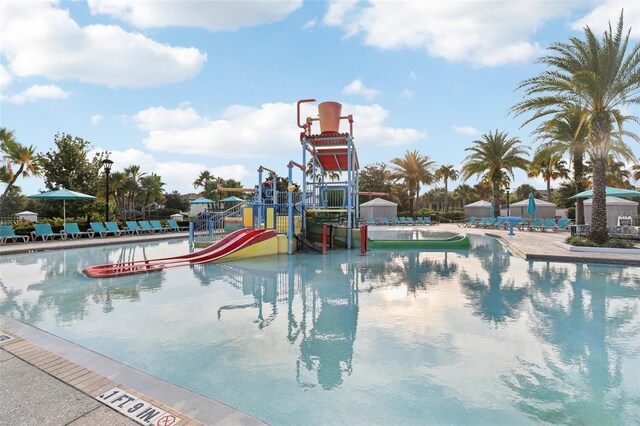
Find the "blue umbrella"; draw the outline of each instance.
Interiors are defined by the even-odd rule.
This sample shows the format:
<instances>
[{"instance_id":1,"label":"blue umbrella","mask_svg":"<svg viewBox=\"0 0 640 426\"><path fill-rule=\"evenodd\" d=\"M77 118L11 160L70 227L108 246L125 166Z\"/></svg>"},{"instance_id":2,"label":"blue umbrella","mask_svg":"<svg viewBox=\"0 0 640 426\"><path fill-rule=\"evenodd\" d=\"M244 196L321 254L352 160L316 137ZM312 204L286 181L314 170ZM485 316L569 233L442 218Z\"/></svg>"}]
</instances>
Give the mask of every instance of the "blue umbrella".
<instances>
[{"instance_id":1,"label":"blue umbrella","mask_svg":"<svg viewBox=\"0 0 640 426\"><path fill-rule=\"evenodd\" d=\"M490 217L494 217L495 211L494 202L493 198L490 203Z\"/></svg>"},{"instance_id":2,"label":"blue umbrella","mask_svg":"<svg viewBox=\"0 0 640 426\"><path fill-rule=\"evenodd\" d=\"M636 191L623 189L619 188L610 187L606 187L606 196L613 196L625 198L640 197L640 192ZM568 199L589 198L593 197L593 190L587 190L573 196Z\"/></svg>"},{"instance_id":3,"label":"blue umbrella","mask_svg":"<svg viewBox=\"0 0 640 426\"><path fill-rule=\"evenodd\" d=\"M530 192L529 196L527 214L532 218L534 215L536 211L536 206L533 192Z\"/></svg>"},{"instance_id":4,"label":"blue umbrella","mask_svg":"<svg viewBox=\"0 0 640 426\"><path fill-rule=\"evenodd\" d=\"M27 198L40 199L63 200L63 223L66 224L66 200L93 200L97 197L81 193L62 188L60 189L28 196Z\"/></svg>"}]
</instances>

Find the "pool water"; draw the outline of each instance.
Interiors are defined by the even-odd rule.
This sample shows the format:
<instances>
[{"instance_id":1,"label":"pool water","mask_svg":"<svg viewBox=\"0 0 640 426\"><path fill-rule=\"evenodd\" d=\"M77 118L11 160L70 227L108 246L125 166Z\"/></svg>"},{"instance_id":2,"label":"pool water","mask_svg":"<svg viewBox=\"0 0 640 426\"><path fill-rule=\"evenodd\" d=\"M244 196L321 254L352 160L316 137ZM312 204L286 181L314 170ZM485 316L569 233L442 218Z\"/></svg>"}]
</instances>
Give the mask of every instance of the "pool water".
<instances>
[{"instance_id":1,"label":"pool water","mask_svg":"<svg viewBox=\"0 0 640 426\"><path fill-rule=\"evenodd\" d=\"M445 231L438 231L414 229L405 229L401 230L393 229L373 229L369 228L368 233L368 238L375 240L423 240L446 239L458 235L458 233Z\"/></svg>"},{"instance_id":2,"label":"pool water","mask_svg":"<svg viewBox=\"0 0 640 426\"><path fill-rule=\"evenodd\" d=\"M0 257L0 312L161 378L237 408L274 425L337 424L517 424L540 423L585 424L640 424L640 268L579 264L528 262L511 256L493 238L473 236L471 249L448 251L375 251L361 257L357 251L334 251L325 256L313 254L261 258L167 270L159 273L100 280L84 277L82 268L100 263L178 255L188 252L187 241L171 241Z\"/></svg>"}]
</instances>

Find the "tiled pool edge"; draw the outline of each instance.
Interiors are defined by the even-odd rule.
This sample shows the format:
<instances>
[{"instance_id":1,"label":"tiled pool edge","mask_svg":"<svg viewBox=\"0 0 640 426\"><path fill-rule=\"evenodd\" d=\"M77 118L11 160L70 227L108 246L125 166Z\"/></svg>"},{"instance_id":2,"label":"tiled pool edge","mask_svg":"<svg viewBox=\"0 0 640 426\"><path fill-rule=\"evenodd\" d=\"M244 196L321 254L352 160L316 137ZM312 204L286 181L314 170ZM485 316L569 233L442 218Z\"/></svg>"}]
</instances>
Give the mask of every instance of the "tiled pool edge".
<instances>
[{"instance_id":1,"label":"tiled pool edge","mask_svg":"<svg viewBox=\"0 0 640 426\"><path fill-rule=\"evenodd\" d=\"M178 426L211 425L264 425L260 420L217 401L205 397L152 376L46 332L6 316L0 314L0 330L17 338L1 344L3 349L33 366L95 399L103 392L116 386L182 419Z\"/></svg>"}]
</instances>

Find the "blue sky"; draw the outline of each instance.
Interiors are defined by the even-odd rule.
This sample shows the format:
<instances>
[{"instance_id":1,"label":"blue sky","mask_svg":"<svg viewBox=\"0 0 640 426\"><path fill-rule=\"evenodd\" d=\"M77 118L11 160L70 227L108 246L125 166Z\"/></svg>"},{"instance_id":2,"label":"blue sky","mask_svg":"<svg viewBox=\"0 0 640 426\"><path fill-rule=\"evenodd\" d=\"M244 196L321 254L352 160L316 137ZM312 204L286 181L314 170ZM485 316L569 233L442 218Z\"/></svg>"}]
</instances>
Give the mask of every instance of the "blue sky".
<instances>
[{"instance_id":1,"label":"blue sky","mask_svg":"<svg viewBox=\"0 0 640 426\"><path fill-rule=\"evenodd\" d=\"M125 0L52 1L5 0L0 3L0 125L14 130L19 141L45 152L53 147L54 134L63 132L89 140L96 150L110 150L115 170L138 163L144 172L161 174L168 190L193 191L192 183L205 168L224 178L234 178L251 187L257 182L257 169L261 164L286 177L288 160L302 161L294 106L300 98L342 102L344 114L353 114L355 140L361 165L389 160L415 148L438 163L460 166L472 141L490 130L501 129L529 144L531 127L520 128L523 119L507 116L507 109L522 98L516 84L540 71L535 61L550 43L581 35L586 24L601 34L610 19L614 23L624 7L626 27L632 26L632 43L640 42L640 7L633 1L392 1L147 1ZM40 178L21 179L18 183L28 195L45 188ZM514 186L527 182L543 188L543 182L518 172ZM317 115L314 104L302 112L305 117Z\"/></svg>"}]
</instances>

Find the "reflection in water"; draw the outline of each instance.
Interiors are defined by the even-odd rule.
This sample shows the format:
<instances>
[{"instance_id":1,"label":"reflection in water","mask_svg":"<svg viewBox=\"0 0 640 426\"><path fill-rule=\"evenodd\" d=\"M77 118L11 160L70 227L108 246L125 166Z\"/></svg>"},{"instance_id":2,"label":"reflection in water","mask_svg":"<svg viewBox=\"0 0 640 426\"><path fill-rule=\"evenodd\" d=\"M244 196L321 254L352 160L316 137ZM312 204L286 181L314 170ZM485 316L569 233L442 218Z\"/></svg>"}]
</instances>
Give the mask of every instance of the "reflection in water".
<instances>
[{"instance_id":1,"label":"reflection in water","mask_svg":"<svg viewBox=\"0 0 640 426\"><path fill-rule=\"evenodd\" d=\"M636 268L532 262L512 257L494 239L474 238L470 249L443 252L407 251L369 251L365 257L349 252L336 252L323 256L309 254L204 265L151 274L99 280L85 278L80 271L91 264L158 257L156 245L108 247L76 253L52 252L0 258L0 313L34 325L55 323L55 327L80 330L93 314L89 329L101 321L117 324L124 311L127 320L135 321L134 311L163 312L176 321L154 324L150 329L172 326L179 328L193 319L193 328L176 338L181 352L194 350L214 372L222 361L245 355L251 360L237 368L255 368L247 374L261 374L252 361L264 354L259 367L268 368L272 356L282 362L280 382L292 381L289 390L344 396L362 390L390 388L393 397L381 391L378 397L404 404L393 416L416 410L437 411L411 395L429 395L435 406L459 408L465 414L484 414L479 423L498 418L550 423L619 424L640 423L640 390L637 385L640 354L640 271ZM157 348L162 344L136 335L141 344L130 351L147 350L152 354L138 364L163 362ZM474 360L487 344L495 346L497 362L486 359ZM486 398L466 397L488 382ZM200 380L200 364L182 374ZM124 309L125 302L138 302L135 309ZM160 315L152 317L149 322L165 320ZM268 337L277 342L255 343ZM445 416L431 422L447 423Z\"/></svg>"}]
</instances>

